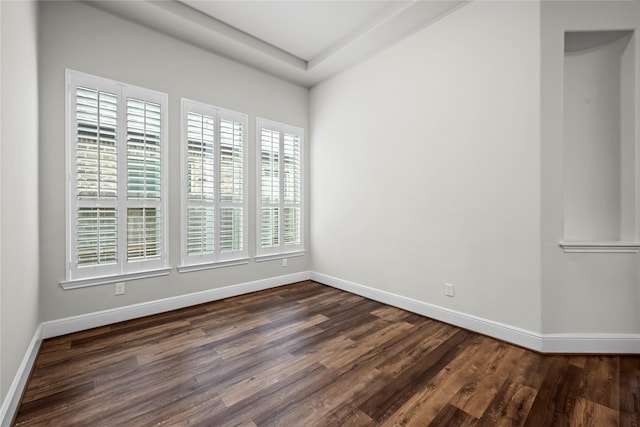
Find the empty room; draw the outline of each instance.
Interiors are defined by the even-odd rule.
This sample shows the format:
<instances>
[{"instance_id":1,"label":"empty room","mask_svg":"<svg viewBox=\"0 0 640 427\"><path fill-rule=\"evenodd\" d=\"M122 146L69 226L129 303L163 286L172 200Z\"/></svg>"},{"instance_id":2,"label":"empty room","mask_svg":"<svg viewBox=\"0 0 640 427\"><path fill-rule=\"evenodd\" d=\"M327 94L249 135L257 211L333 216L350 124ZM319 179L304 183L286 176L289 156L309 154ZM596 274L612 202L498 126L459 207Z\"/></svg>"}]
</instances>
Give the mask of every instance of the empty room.
<instances>
[{"instance_id":1,"label":"empty room","mask_svg":"<svg viewBox=\"0 0 640 427\"><path fill-rule=\"evenodd\" d=\"M640 1L464 0L207 1L201 0L71 1L0 0L0 426L393 426L640 426L640 65Z\"/></svg>"}]
</instances>

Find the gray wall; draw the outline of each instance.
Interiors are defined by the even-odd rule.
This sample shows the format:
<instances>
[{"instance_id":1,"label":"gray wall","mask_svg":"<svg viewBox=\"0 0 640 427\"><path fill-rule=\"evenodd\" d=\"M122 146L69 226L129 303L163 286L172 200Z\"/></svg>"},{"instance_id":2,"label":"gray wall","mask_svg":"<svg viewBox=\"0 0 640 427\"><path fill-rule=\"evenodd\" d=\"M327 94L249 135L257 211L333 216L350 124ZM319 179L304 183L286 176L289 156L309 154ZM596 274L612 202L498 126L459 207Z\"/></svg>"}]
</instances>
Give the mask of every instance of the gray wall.
<instances>
[{"instance_id":1,"label":"gray wall","mask_svg":"<svg viewBox=\"0 0 640 427\"><path fill-rule=\"evenodd\" d=\"M563 208L564 198L563 178L565 165L563 157L563 91L564 31L636 30L640 29L640 1L587 1L581 2L567 1L563 2L542 2L541 10L542 24L542 195L542 309L543 331L549 333L640 333L640 282L638 254L565 254L557 245L563 240L564 212ZM636 41L635 46L635 87L639 88L638 45ZM636 158L635 185L636 201L638 192L638 168L637 153L630 153ZM631 119L638 124L638 94L636 90L634 108L636 117ZM638 203L630 209L636 216L634 222L638 228ZM637 129L635 143L637 147Z\"/></svg>"},{"instance_id":2,"label":"gray wall","mask_svg":"<svg viewBox=\"0 0 640 427\"><path fill-rule=\"evenodd\" d=\"M38 325L38 263L38 125L37 36L37 5L32 2L1 1L0 5L1 21L0 89L1 93L0 172L0 345L0 402L4 399Z\"/></svg>"},{"instance_id":3,"label":"gray wall","mask_svg":"<svg viewBox=\"0 0 640 427\"><path fill-rule=\"evenodd\" d=\"M180 98L184 97L249 114L249 198L250 254L255 254L255 117L259 116L308 129L308 90L219 57L80 3L70 2L43 2L40 6L40 122L41 142L40 193L41 321L56 319L245 282L309 270L308 256L289 258L288 267L283 268L279 260L180 274L174 269L170 276L128 282L125 295L115 297L113 284L63 291L58 283L65 278L65 200L64 79L65 67L167 93L169 98L169 245L171 266L177 266L180 258Z\"/></svg>"},{"instance_id":4,"label":"gray wall","mask_svg":"<svg viewBox=\"0 0 640 427\"><path fill-rule=\"evenodd\" d=\"M311 89L312 188L312 258L314 271L432 304L537 332L541 329L540 308L540 11L538 2L473 2L376 56ZM455 298L444 296L445 281L456 285Z\"/></svg>"}]
</instances>

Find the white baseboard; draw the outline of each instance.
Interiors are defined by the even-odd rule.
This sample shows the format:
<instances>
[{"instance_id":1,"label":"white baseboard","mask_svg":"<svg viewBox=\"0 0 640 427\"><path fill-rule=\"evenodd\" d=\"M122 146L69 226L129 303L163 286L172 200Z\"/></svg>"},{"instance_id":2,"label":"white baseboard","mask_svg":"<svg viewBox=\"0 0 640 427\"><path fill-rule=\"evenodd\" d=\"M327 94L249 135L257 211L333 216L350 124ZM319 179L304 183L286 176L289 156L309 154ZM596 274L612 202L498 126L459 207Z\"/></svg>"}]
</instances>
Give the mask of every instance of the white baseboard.
<instances>
[{"instance_id":1,"label":"white baseboard","mask_svg":"<svg viewBox=\"0 0 640 427\"><path fill-rule=\"evenodd\" d=\"M543 334L441 307L431 304L319 273L311 272L311 280L362 296L450 324L536 351L546 353L640 354L640 334Z\"/></svg>"},{"instance_id":2,"label":"white baseboard","mask_svg":"<svg viewBox=\"0 0 640 427\"><path fill-rule=\"evenodd\" d=\"M640 334L543 334L542 338L543 342L542 348L544 353L586 353L619 354L640 354Z\"/></svg>"},{"instance_id":3,"label":"white baseboard","mask_svg":"<svg viewBox=\"0 0 640 427\"><path fill-rule=\"evenodd\" d=\"M38 325L21 363L8 390L4 400L0 409L0 427L9 427L16 413L25 387L28 380L40 347L42 340L42 325Z\"/></svg>"},{"instance_id":4,"label":"white baseboard","mask_svg":"<svg viewBox=\"0 0 640 427\"><path fill-rule=\"evenodd\" d=\"M124 321L208 302L275 287L310 279L310 272L306 271L297 273L259 280L183 295L122 307L86 314L50 321L42 323L43 338L49 338Z\"/></svg>"}]
</instances>

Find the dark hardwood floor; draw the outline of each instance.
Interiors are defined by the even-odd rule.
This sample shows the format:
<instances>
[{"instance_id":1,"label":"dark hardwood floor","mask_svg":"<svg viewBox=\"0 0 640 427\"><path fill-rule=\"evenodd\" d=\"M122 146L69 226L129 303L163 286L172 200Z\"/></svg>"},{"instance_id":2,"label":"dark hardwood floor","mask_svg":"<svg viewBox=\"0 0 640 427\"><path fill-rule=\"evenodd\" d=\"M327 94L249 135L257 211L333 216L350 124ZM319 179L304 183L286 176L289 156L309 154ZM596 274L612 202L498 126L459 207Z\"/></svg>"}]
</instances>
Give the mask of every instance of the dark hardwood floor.
<instances>
[{"instance_id":1,"label":"dark hardwood floor","mask_svg":"<svg viewBox=\"0 0 640 427\"><path fill-rule=\"evenodd\" d=\"M638 426L640 417L640 356L575 356L543 355L313 282L304 282L46 340L42 345L15 421L16 425L93 426L197 425L208 426L359 426L399 425L468 426Z\"/></svg>"}]
</instances>

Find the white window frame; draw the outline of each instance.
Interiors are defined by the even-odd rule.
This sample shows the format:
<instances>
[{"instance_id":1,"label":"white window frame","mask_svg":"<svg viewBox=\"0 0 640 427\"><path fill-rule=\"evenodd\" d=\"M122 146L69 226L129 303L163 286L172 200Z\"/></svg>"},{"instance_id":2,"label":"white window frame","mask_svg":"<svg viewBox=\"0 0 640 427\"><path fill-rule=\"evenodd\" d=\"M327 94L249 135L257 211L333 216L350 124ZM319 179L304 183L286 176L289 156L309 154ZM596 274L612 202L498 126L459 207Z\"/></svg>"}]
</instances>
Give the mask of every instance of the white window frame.
<instances>
[{"instance_id":1,"label":"white window frame","mask_svg":"<svg viewBox=\"0 0 640 427\"><path fill-rule=\"evenodd\" d=\"M263 118L257 116L256 123L256 254L253 261L259 262L288 257L301 256L305 254L305 155L304 129L302 128ZM284 138L285 134L299 137L300 143L300 203L284 203L284 173L279 174L279 204L264 204L262 200L261 164L262 148L262 143L261 139L262 129L266 129L279 132L279 152L284 153ZM261 248L261 216L262 208L267 206L279 208L278 246L267 248ZM300 243L296 245L284 245L284 217L283 212L285 207L296 207L300 209ZM284 155L279 155L279 171L284 171Z\"/></svg>"},{"instance_id":2,"label":"white window frame","mask_svg":"<svg viewBox=\"0 0 640 427\"><path fill-rule=\"evenodd\" d=\"M248 248L248 208L248 115L238 112L183 98L181 102L181 264L178 268L179 273L214 268L245 264L249 263ZM213 200L208 202L198 201L189 201L188 196L188 113L195 113L205 115L214 119L214 195ZM242 152L242 202L222 202L219 197L221 193L220 164L221 151L220 124L222 120L226 120L241 123L243 127ZM214 249L212 253L205 254L189 255L188 251L187 232L188 210L190 206L197 207L207 206L214 209ZM221 252L220 226L221 210L225 207L242 207L242 249L237 251Z\"/></svg>"},{"instance_id":3,"label":"white window frame","mask_svg":"<svg viewBox=\"0 0 640 427\"><path fill-rule=\"evenodd\" d=\"M66 280L61 282L63 288L68 289L169 274L168 259L168 216L167 157L168 135L167 131L168 119L168 98L167 94L72 70L65 69L65 106L66 118L65 122L66 158ZM77 175L76 90L80 86L111 93L117 96L117 131L116 135L117 159L117 198L112 200L78 200L77 193ZM160 105L160 200L127 200L127 147L126 110L127 98L135 98ZM84 266L78 266L76 214L80 207L117 208L117 262L112 264ZM159 241L160 245L158 256L152 259L132 262L127 262L127 208L144 207L160 209Z\"/></svg>"}]
</instances>

